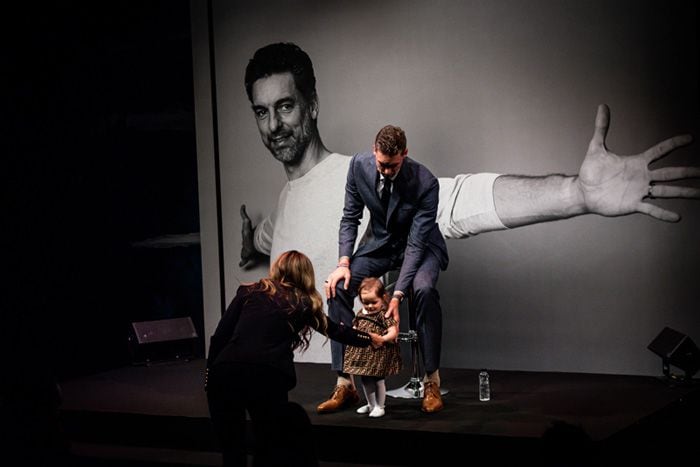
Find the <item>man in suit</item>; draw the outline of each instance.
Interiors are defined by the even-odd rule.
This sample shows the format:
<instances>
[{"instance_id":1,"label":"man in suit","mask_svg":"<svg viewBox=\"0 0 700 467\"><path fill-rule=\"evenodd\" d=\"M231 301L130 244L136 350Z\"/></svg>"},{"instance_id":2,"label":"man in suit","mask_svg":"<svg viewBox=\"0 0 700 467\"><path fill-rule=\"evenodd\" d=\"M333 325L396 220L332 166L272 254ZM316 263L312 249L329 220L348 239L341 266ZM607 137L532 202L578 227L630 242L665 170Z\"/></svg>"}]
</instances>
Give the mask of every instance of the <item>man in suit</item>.
<instances>
[{"instance_id":1,"label":"man in suit","mask_svg":"<svg viewBox=\"0 0 700 467\"><path fill-rule=\"evenodd\" d=\"M326 292L331 298L328 312L333 319L347 323L352 322L354 298L360 283L366 276L378 277L400 265L400 270L388 311L398 320L398 305L412 286L415 298L417 328L426 374L422 407L423 412L437 412L443 407L439 389L439 365L441 344L442 314L436 285L439 273L447 267L448 259L446 244L436 222L439 194L438 180L426 167L407 157L408 152L405 133L401 128L389 125L381 129L375 139L372 153L359 153L350 161L345 192L345 203L339 231L339 247L340 257L337 269L326 282ZM368 234L353 253L359 225L365 206L370 212ZM343 371L344 347L331 342L332 370ZM332 398L318 406L318 411L322 413L338 410L338 398ZM340 391L353 391L348 386L340 384ZM351 393L348 398L355 399Z\"/></svg>"}]
</instances>

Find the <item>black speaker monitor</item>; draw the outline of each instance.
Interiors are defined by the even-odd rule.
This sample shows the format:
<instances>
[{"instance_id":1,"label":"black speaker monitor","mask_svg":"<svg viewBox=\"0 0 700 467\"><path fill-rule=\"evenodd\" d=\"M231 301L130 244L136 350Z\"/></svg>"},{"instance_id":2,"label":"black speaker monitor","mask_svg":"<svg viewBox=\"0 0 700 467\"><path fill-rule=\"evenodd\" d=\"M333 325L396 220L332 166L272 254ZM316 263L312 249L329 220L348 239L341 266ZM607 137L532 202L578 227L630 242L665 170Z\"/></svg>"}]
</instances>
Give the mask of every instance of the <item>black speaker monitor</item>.
<instances>
[{"instance_id":1,"label":"black speaker monitor","mask_svg":"<svg viewBox=\"0 0 700 467\"><path fill-rule=\"evenodd\" d=\"M149 363L155 361L189 359L195 356L197 332L190 317L132 322L129 338L130 349L133 363L138 364Z\"/></svg>"},{"instance_id":2,"label":"black speaker monitor","mask_svg":"<svg viewBox=\"0 0 700 467\"><path fill-rule=\"evenodd\" d=\"M684 371L686 379L691 379L696 372L700 369L700 350L696 344L686 335L669 327L665 327L648 346L648 349L661 357L663 366L663 372L667 377L671 377L670 366L674 366Z\"/></svg>"}]
</instances>

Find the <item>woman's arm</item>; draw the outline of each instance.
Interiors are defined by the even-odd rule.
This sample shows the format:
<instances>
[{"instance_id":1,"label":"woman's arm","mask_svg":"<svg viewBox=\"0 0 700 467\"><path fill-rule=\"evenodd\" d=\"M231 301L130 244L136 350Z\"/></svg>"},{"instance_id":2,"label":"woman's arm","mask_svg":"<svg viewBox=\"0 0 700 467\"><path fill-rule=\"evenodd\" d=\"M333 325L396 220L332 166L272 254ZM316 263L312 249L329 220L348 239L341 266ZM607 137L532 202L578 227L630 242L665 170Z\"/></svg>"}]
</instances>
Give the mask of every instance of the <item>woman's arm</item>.
<instances>
[{"instance_id":1,"label":"woman's arm","mask_svg":"<svg viewBox=\"0 0 700 467\"><path fill-rule=\"evenodd\" d=\"M372 344L372 336L369 334L344 325L345 324L338 324L326 316L327 326L327 336L331 339L342 343L348 345L359 347L365 347Z\"/></svg>"}]
</instances>

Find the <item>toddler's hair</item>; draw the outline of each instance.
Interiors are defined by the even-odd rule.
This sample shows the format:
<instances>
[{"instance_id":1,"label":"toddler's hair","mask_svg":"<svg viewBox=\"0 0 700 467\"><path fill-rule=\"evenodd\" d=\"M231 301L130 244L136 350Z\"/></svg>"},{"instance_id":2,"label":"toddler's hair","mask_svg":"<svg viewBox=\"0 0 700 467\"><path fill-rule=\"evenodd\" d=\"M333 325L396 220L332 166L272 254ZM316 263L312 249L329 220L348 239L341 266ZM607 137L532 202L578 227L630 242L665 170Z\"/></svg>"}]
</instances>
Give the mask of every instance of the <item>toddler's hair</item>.
<instances>
[{"instance_id":1,"label":"toddler's hair","mask_svg":"<svg viewBox=\"0 0 700 467\"><path fill-rule=\"evenodd\" d=\"M379 278L373 277L367 277L363 279L358 288L358 295L362 293L363 290L373 291L384 303L385 307L388 306L389 299L388 294L386 291L384 283Z\"/></svg>"}]
</instances>

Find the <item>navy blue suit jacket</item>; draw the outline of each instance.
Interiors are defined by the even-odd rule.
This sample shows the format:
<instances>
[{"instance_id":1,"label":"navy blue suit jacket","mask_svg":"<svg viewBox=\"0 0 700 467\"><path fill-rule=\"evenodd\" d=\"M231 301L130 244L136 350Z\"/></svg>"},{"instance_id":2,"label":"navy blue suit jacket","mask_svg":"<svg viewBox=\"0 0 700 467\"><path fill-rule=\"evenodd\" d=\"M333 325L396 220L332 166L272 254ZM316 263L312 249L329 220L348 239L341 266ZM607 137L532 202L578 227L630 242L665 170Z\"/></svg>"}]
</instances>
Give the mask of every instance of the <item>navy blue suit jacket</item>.
<instances>
[{"instance_id":1,"label":"navy blue suit jacket","mask_svg":"<svg viewBox=\"0 0 700 467\"><path fill-rule=\"evenodd\" d=\"M339 240L339 255L352 257L359 224L365 206L369 210L370 218L367 233L353 256L362 256L381 250L382 255L403 258L402 266L395 286L396 290L407 291L423 258L426 250L430 250L440 261L440 266L443 270L447 267L448 259L446 244L439 230L436 220L439 196L439 185L437 179L426 167L407 157L395 179L387 213L383 210L377 189L379 174L377 170L374 155L370 152L355 154L350 163L347 177L344 209L340 225Z\"/></svg>"}]
</instances>

